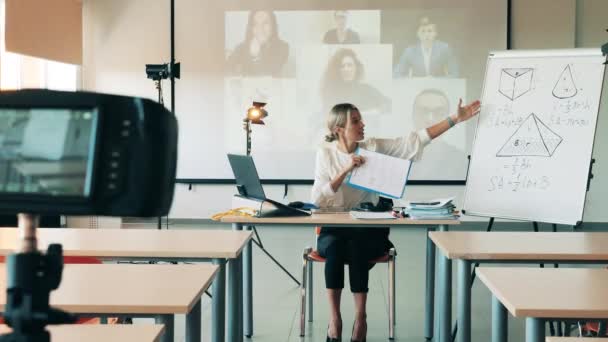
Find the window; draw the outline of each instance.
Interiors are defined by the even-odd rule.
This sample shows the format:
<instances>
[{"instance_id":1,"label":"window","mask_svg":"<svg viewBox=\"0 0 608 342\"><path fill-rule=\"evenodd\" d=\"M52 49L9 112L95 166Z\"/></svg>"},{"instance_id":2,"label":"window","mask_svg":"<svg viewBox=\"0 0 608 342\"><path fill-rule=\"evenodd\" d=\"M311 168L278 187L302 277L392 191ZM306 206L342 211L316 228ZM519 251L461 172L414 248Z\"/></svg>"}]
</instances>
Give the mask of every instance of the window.
<instances>
[{"instance_id":1,"label":"window","mask_svg":"<svg viewBox=\"0 0 608 342\"><path fill-rule=\"evenodd\" d=\"M27 56L6 51L5 44L5 4L4 0L0 0L0 90L10 90L28 88L44 88L58 90L74 91L78 89L78 79L79 67L76 65L68 64Z\"/></svg>"}]
</instances>

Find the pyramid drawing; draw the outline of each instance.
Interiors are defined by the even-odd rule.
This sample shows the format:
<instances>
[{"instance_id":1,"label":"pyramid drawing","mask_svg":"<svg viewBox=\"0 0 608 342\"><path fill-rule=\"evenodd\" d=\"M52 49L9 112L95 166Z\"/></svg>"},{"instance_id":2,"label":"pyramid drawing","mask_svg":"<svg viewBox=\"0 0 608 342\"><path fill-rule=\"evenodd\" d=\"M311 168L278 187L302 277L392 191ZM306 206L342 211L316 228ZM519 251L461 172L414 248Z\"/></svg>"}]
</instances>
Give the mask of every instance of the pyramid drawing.
<instances>
[{"instance_id":1,"label":"pyramid drawing","mask_svg":"<svg viewBox=\"0 0 608 342\"><path fill-rule=\"evenodd\" d=\"M577 93L577 89L573 79L571 70L570 65L567 65L560 75L554 88L552 94L553 92L554 97L562 99L574 97Z\"/></svg>"},{"instance_id":2,"label":"pyramid drawing","mask_svg":"<svg viewBox=\"0 0 608 342\"><path fill-rule=\"evenodd\" d=\"M514 100L530 91L532 86L533 68L506 68L501 70L499 85L499 92L506 97L513 101Z\"/></svg>"},{"instance_id":3,"label":"pyramid drawing","mask_svg":"<svg viewBox=\"0 0 608 342\"><path fill-rule=\"evenodd\" d=\"M551 157L563 139L548 127L533 113L530 114L501 148L496 155L498 157L533 156Z\"/></svg>"}]
</instances>

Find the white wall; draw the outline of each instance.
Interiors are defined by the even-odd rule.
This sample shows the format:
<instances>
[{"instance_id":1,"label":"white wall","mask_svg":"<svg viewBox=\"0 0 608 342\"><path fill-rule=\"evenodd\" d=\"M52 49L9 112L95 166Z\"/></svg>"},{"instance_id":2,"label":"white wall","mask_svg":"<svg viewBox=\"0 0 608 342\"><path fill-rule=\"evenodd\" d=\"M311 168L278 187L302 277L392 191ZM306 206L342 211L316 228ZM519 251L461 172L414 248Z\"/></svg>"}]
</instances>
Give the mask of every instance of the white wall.
<instances>
[{"instance_id":1,"label":"white wall","mask_svg":"<svg viewBox=\"0 0 608 342\"><path fill-rule=\"evenodd\" d=\"M585 210L585 220L592 222L608 222L608 212L605 207L608 199L608 93L607 78L605 73L604 80L604 86L601 100L598 124L596 131L593 157L597 160L592 170L594 175L587 198ZM575 47L597 47L608 42L608 32L606 32L608 25L606 18L608 11L608 1L602 0L578 0L576 6L576 20Z\"/></svg>"},{"instance_id":2,"label":"white wall","mask_svg":"<svg viewBox=\"0 0 608 342\"><path fill-rule=\"evenodd\" d=\"M512 38L513 48L525 49L548 48L596 47L608 41L608 35L605 31L605 13L608 13L608 0L513 0L513 25ZM158 22L159 18L168 18L163 1L132 0L123 2L126 9L123 13L123 18L104 18L103 11L107 9L105 0L86 0L84 8L86 25L86 16L95 14L95 20L112 19L115 25L112 30L97 32L85 26L84 36L85 88L106 91L121 91L128 94L142 95L154 98L153 85L142 75L140 83L130 84L104 84L102 79L95 79L85 67L96 58L127 58L134 61L139 61L146 56L162 56L168 52L167 22L161 20L157 32L137 32L128 37L134 41L141 40L145 43L140 56L120 56L120 51L95 51L91 48L92 40L109 39L121 34L120 25L136 25L136 21L151 22ZM223 185L194 185L190 191L188 185L177 185L175 197L170 217L175 218L208 218L214 213L225 210L230 206L231 196L235 191L233 186ZM594 170L595 177L591 184L591 190L588 194L585 215L585 222L608 222L608 211L602 207L608 200L608 143L608 137L604 136L608 129L607 106L601 109L596 138L594 156L597 160ZM465 188L461 186L410 186L406 191L406 197L419 198L429 198L441 196L456 196L459 205ZM305 200L309 198L310 186L290 186L286 201ZM278 200L283 200L284 186L265 186L268 197ZM129 13L128 9L142 2L148 4L149 11L145 13ZM147 63L158 63L168 60L168 56L160 61L148 60ZM93 75L103 75L103 70L94 70ZM132 66L141 69L143 75L143 64Z\"/></svg>"}]
</instances>

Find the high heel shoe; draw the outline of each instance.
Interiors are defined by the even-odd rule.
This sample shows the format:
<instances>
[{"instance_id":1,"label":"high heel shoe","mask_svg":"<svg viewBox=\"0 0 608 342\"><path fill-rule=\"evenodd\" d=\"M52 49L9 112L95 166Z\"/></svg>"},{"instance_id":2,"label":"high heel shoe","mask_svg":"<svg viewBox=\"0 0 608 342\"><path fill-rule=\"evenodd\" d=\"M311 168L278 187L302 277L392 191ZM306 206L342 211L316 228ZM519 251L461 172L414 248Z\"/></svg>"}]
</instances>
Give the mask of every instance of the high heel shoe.
<instances>
[{"instance_id":1,"label":"high heel shoe","mask_svg":"<svg viewBox=\"0 0 608 342\"><path fill-rule=\"evenodd\" d=\"M328 324L327 335L326 342L341 342L341 325L342 327L341 318L340 321L340 332L338 333L338 337L334 338L330 337L329 334L329 326Z\"/></svg>"},{"instance_id":2,"label":"high heel shoe","mask_svg":"<svg viewBox=\"0 0 608 342\"><path fill-rule=\"evenodd\" d=\"M328 336L330 335L328 333L326 340L326 342L341 342L341 338L340 337L336 338L332 338Z\"/></svg>"},{"instance_id":3,"label":"high heel shoe","mask_svg":"<svg viewBox=\"0 0 608 342\"><path fill-rule=\"evenodd\" d=\"M366 342L366 337L365 337L361 340L355 340L351 338L350 342ZM367 322L365 321L363 322L365 331L365 335L367 335ZM353 328L351 333L351 337L354 333L355 323L353 323Z\"/></svg>"}]
</instances>

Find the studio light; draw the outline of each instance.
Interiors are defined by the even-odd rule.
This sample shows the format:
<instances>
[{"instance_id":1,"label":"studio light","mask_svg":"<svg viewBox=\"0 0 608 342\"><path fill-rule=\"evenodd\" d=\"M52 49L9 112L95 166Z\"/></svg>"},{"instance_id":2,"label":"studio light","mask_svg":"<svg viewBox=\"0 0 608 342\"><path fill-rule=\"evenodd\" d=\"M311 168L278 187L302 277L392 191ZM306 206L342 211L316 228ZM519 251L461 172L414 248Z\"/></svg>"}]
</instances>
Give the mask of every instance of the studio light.
<instances>
[{"instance_id":1,"label":"studio light","mask_svg":"<svg viewBox=\"0 0 608 342\"><path fill-rule=\"evenodd\" d=\"M251 123L264 125L263 119L268 116L268 112L263 108L266 104L267 103L257 102L253 102L253 106L248 109L247 111L247 115L244 121L251 121Z\"/></svg>"},{"instance_id":2,"label":"studio light","mask_svg":"<svg viewBox=\"0 0 608 342\"><path fill-rule=\"evenodd\" d=\"M243 120L243 127L246 132L246 154L249 155L251 154L251 124L263 125L265 124L263 120L265 118L270 114L264 109L266 103L254 101L252 106L247 111L246 117Z\"/></svg>"}]
</instances>

